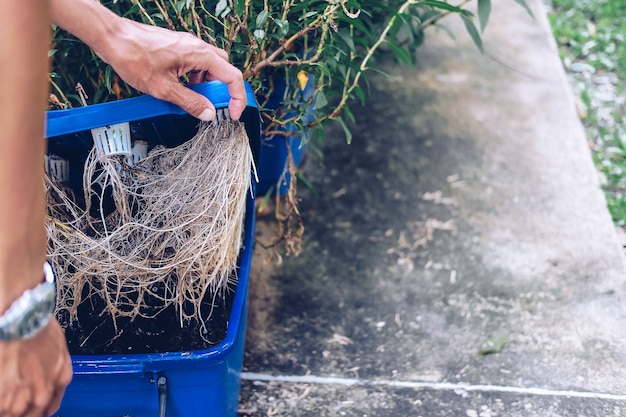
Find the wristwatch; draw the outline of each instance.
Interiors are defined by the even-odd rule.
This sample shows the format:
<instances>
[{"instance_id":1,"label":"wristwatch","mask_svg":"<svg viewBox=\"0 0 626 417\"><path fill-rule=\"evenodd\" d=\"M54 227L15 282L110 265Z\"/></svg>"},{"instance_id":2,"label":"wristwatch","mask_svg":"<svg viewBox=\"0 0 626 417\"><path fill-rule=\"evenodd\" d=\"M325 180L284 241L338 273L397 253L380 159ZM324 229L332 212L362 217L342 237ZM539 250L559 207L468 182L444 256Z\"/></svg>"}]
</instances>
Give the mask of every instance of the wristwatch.
<instances>
[{"instance_id":1,"label":"wristwatch","mask_svg":"<svg viewBox=\"0 0 626 417\"><path fill-rule=\"evenodd\" d=\"M9 341L33 337L36 333L47 325L51 318L54 312L56 299L56 293L54 273L49 263L45 261L44 266L44 281L32 289L27 290L16 300L15 300L4 314L0 316L0 341Z\"/></svg>"}]
</instances>

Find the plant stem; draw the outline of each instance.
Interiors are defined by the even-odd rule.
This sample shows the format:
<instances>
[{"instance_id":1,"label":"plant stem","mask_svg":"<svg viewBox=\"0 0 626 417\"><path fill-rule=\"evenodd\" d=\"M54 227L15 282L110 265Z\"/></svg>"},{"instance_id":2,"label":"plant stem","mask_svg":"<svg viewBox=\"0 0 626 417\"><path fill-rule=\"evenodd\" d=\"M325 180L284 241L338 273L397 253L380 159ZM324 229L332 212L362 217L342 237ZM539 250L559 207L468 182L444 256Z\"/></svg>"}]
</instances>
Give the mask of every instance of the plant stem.
<instances>
[{"instance_id":1,"label":"plant stem","mask_svg":"<svg viewBox=\"0 0 626 417\"><path fill-rule=\"evenodd\" d=\"M69 102L67 98L60 87L56 84L50 75L48 77L49 81L60 96L63 101L63 104L67 107L69 104Z\"/></svg>"},{"instance_id":2,"label":"plant stem","mask_svg":"<svg viewBox=\"0 0 626 417\"><path fill-rule=\"evenodd\" d=\"M369 48L367 53L360 64L359 69L349 87L342 92L342 97L340 102L332 113L326 118L333 119L337 117L345 105L350 95L358 85L361 76L367 68L367 64L375 52L386 39L388 33L391 29L398 15L405 12L410 6L418 2L415 0L407 0L398 10L398 12L392 16L374 44Z\"/></svg>"},{"instance_id":3,"label":"plant stem","mask_svg":"<svg viewBox=\"0 0 626 417\"><path fill-rule=\"evenodd\" d=\"M159 0L154 0L154 2L159 11L165 20L167 24L169 29L175 31L176 29L173 23L166 10L167 6Z\"/></svg>"},{"instance_id":4,"label":"plant stem","mask_svg":"<svg viewBox=\"0 0 626 417\"><path fill-rule=\"evenodd\" d=\"M428 27L434 25L440 20L454 12L450 10L446 10L432 16L428 19L423 22L420 26L420 30L423 30ZM472 1L473 0L464 0L455 7L460 8L461 8Z\"/></svg>"},{"instance_id":5,"label":"plant stem","mask_svg":"<svg viewBox=\"0 0 626 417\"><path fill-rule=\"evenodd\" d=\"M377 40L369 49L362 61L358 71L355 75L354 79L347 89L344 89L340 102L331 114L326 117L329 119L337 118L346 103L350 95L358 85L361 76L367 69L367 64L381 44L386 41L387 36L399 14L405 13L409 7L420 2L417 0L407 0L390 19ZM420 26L420 30L422 30L437 23L442 18L452 13L450 10L445 10L424 21ZM461 8L472 0L464 0L456 7Z\"/></svg>"},{"instance_id":6,"label":"plant stem","mask_svg":"<svg viewBox=\"0 0 626 417\"><path fill-rule=\"evenodd\" d=\"M183 28L188 32L193 32L189 27L182 16L178 9L177 9L172 1L173 0L169 0L171 7L175 12L178 20Z\"/></svg>"},{"instance_id":7,"label":"plant stem","mask_svg":"<svg viewBox=\"0 0 626 417\"><path fill-rule=\"evenodd\" d=\"M139 0L132 0L132 3L137 6L140 12L147 20L152 26L157 26L152 18L147 12Z\"/></svg>"},{"instance_id":8,"label":"plant stem","mask_svg":"<svg viewBox=\"0 0 626 417\"><path fill-rule=\"evenodd\" d=\"M290 37L268 57L261 61L252 68L245 71L244 74L244 80L259 73L264 68L268 66L273 66L272 63L276 60L278 56L290 47L293 42L310 32L320 27L323 27L323 35L327 34L327 25L322 24L326 21L329 21L341 4L337 3L329 7L311 23L306 27L297 32ZM302 60L289 60L286 62L295 62L291 65L298 65ZM319 58L321 50L319 46L314 57ZM324 37L319 45L323 46L324 42Z\"/></svg>"}]
</instances>

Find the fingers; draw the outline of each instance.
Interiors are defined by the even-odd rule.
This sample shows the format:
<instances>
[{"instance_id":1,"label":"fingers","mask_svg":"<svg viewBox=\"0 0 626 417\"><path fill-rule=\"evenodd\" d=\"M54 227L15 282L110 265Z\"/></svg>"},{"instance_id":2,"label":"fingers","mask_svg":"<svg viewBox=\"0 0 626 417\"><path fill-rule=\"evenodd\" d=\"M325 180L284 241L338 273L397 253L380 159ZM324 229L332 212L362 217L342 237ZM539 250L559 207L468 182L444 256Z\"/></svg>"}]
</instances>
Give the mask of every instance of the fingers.
<instances>
[{"instance_id":1,"label":"fingers","mask_svg":"<svg viewBox=\"0 0 626 417\"><path fill-rule=\"evenodd\" d=\"M227 62L230 62L228 54L226 51L213 45L208 45L210 49L211 49L217 54L224 60Z\"/></svg>"},{"instance_id":2,"label":"fingers","mask_svg":"<svg viewBox=\"0 0 626 417\"><path fill-rule=\"evenodd\" d=\"M34 396L34 404L38 414L33 417L49 416L53 414L60 406L65 389L72 379L72 366L65 339L62 331L56 320L52 320L42 332L50 334L43 336L49 336L49 341L47 349L52 350L52 345L56 345L55 350L59 352L51 358L43 359L48 368L48 376L40 378L42 382L40 385L32 384L35 389Z\"/></svg>"},{"instance_id":3,"label":"fingers","mask_svg":"<svg viewBox=\"0 0 626 417\"><path fill-rule=\"evenodd\" d=\"M61 404L62 399L65 391L66 386L71 382L72 378L72 369L71 360L66 356L61 365L61 368L58 375L56 383L56 387L52 393L51 398L47 406L44 411L44 416L50 416L58 410Z\"/></svg>"},{"instance_id":4,"label":"fingers","mask_svg":"<svg viewBox=\"0 0 626 417\"><path fill-rule=\"evenodd\" d=\"M28 410L28 412L23 414L24 417L39 417L43 415L48 406L53 395L53 391L51 386L46 384L33 384L33 400Z\"/></svg>"},{"instance_id":5,"label":"fingers","mask_svg":"<svg viewBox=\"0 0 626 417\"><path fill-rule=\"evenodd\" d=\"M0 406L0 416L5 417L42 417L46 406L51 397L51 392L45 386L45 384L38 383L31 385L21 385L8 392L3 392L3 402Z\"/></svg>"},{"instance_id":6,"label":"fingers","mask_svg":"<svg viewBox=\"0 0 626 417\"><path fill-rule=\"evenodd\" d=\"M194 69L207 71L206 79L217 79L227 84L230 97L229 110L231 118L238 121L247 105L247 98L242 73L228 62L226 52L210 45L205 45L208 47L204 53L198 53L194 55Z\"/></svg>"},{"instance_id":7,"label":"fingers","mask_svg":"<svg viewBox=\"0 0 626 417\"><path fill-rule=\"evenodd\" d=\"M205 71L195 70L190 72L188 77L189 79L189 83L192 84L197 84L203 82L208 79L207 78L207 72Z\"/></svg>"},{"instance_id":8,"label":"fingers","mask_svg":"<svg viewBox=\"0 0 626 417\"><path fill-rule=\"evenodd\" d=\"M65 388L71 382L73 375L72 363L71 362L70 357L66 355L59 374L59 378L57 379L57 383L59 388Z\"/></svg>"},{"instance_id":9,"label":"fingers","mask_svg":"<svg viewBox=\"0 0 626 417\"><path fill-rule=\"evenodd\" d=\"M43 416L52 416L60 407L61 403L64 393L65 389L63 388L55 391L52 396L48 406L44 410Z\"/></svg>"},{"instance_id":10,"label":"fingers","mask_svg":"<svg viewBox=\"0 0 626 417\"><path fill-rule=\"evenodd\" d=\"M209 48L213 50L217 55L225 61L229 63L230 63L230 60L228 55L225 50L216 47L212 45L209 45ZM210 73L205 71L205 80L208 81L217 80L218 78L214 75Z\"/></svg>"},{"instance_id":11,"label":"fingers","mask_svg":"<svg viewBox=\"0 0 626 417\"><path fill-rule=\"evenodd\" d=\"M31 392L28 386L19 386L11 390L3 392L2 394L0 406L0 416L4 417L21 416L26 414L31 406Z\"/></svg>"},{"instance_id":12,"label":"fingers","mask_svg":"<svg viewBox=\"0 0 626 417\"><path fill-rule=\"evenodd\" d=\"M211 74L221 81L227 84L228 89L231 99L229 105L229 111L232 119L239 120L247 104L247 99L242 72L223 60L216 60L210 68L209 66L209 73Z\"/></svg>"},{"instance_id":13,"label":"fingers","mask_svg":"<svg viewBox=\"0 0 626 417\"><path fill-rule=\"evenodd\" d=\"M233 120L239 120L247 105L247 98L242 75L237 69L237 73L233 75L233 78L219 78L216 74L216 77L227 84L229 94L231 98L228 106L230 115Z\"/></svg>"},{"instance_id":14,"label":"fingers","mask_svg":"<svg viewBox=\"0 0 626 417\"><path fill-rule=\"evenodd\" d=\"M54 318L47 325L31 338L0 343L0 417L40 417L51 414L58 409L65 387L71 379L71 362L63 332Z\"/></svg>"},{"instance_id":15,"label":"fingers","mask_svg":"<svg viewBox=\"0 0 626 417\"><path fill-rule=\"evenodd\" d=\"M229 92L231 95L231 100L229 104L229 114L233 120L239 120L245 109L247 105L247 99L245 95L245 89L244 92L243 98L237 98L233 97L233 92L229 87Z\"/></svg>"},{"instance_id":16,"label":"fingers","mask_svg":"<svg viewBox=\"0 0 626 417\"><path fill-rule=\"evenodd\" d=\"M158 98L172 102L199 119L208 121L213 119L216 113L214 105L206 98L182 85L178 78L189 72L190 83L196 83L208 79L216 79L226 84L231 98L229 105L231 118L238 121L247 104L246 95L242 72L229 63L226 51L208 44L192 34L185 32L177 32L122 19L125 23L120 47L96 51L104 60L111 64L121 78L134 88Z\"/></svg>"},{"instance_id":17,"label":"fingers","mask_svg":"<svg viewBox=\"0 0 626 417\"><path fill-rule=\"evenodd\" d=\"M211 121L215 117L216 111L214 105L204 96L195 92L181 84L177 81L171 81L169 86L162 91L160 95L157 90L153 94L155 97L174 103L193 116L204 121Z\"/></svg>"}]
</instances>

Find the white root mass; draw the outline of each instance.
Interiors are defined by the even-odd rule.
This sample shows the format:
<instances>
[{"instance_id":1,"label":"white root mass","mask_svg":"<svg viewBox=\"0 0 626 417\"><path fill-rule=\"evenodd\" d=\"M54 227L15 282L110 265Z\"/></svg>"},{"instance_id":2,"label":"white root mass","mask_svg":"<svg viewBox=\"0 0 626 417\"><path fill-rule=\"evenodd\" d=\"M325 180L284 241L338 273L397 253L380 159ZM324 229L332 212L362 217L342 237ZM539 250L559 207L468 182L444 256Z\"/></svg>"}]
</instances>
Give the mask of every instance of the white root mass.
<instances>
[{"instance_id":1,"label":"white root mass","mask_svg":"<svg viewBox=\"0 0 626 417\"><path fill-rule=\"evenodd\" d=\"M72 191L46 178L48 220L47 227L49 259L57 276L57 312L67 311L70 321L77 319L78 305L95 296L104 299L105 309L94 314L108 314L115 318L154 315L154 303L165 308L173 304L179 307L181 321L193 318L202 319L200 306L203 300L226 289L230 281L236 278L236 266L242 243L245 203L250 184L252 156L244 126L237 122L223 121L216 124L202 124L195 137L175 148L154 147L143 161L131 165L123 156L99 156L94 150L88 155L83 174L84 204L77 204Z\"/></svg>"}]
</instances>

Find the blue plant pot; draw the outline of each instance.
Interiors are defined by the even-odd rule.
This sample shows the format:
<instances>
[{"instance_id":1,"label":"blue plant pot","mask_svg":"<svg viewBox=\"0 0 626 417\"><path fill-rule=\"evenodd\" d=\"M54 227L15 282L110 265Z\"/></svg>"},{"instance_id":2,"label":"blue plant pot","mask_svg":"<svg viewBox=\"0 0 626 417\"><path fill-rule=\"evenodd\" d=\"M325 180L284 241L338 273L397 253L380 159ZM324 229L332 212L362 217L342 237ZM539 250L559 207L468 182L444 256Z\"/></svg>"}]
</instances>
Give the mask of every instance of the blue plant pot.
<instances>
[{"instance_id":1,"label":"blue plant pot","mask_svg":"<svg viewBox=\"0 0 626 417\"><path fill-rule=\"evenodd\" d=\"M270 136L262 135L258 168L259 176L259 183L257 187L257 195L265 195L269 192L274 194L285 195L289 187L290 175L288 171L288 148L291 152L295 166L300 167L306 151L309 134L307 130L302 131L292 122L278 129L283 132ZM268 99L264 105L264 109L275 110L281 106L286 90L296 90L296 100L304 103L310 100L315 90L314 76L309 76L305 88L294 85L288 85L285 77L277 77L272 80L272 89ZM314 121L316 116L315 103L315 97L307 107L301 121L304 126ZM286 118L292 117L294 113L286 113Z\"/></svg>"},{"instance_id":2,"label":"blue plant pot","mask_svg":"<svg viewBox=\"0 0 626 417\"><path fill-rule=\"evenodd\" d=\"M237 412L246 325L248 282L254 242L255 216L254 201L249 197L245 222L244 246L240 255L237 283L225 337L217 344L207 349L178 352L139 354L85 355L72 356L73 376L57 415L64 417L103 417L122 416L145 417L195 417L201 415L221 417L235 417ZM132 122L140 121L164 137L192 136L197 121L176 106L147 96L75 109L47 112L48 147L65 154L73 164L78 164L86 148L90 148L89 129L127 121ZM260 137L260 116L252 89L247 85L249 106L241 120L245 123L251 143L258 157ZM195 90L205 95L219 108L227 107L229 97L225 85L216 81L192 86Z\"/></svg>"},{"instance_id":3,"label":"blue plant pot","mask_svg":"<svg viewBox=\"0 0 626 417\"><path fill-rule=\"evenodd\" d=\"M151 354L105 355L72 356L73 379L67 389L60 408L56 415L60 417L102 417L121 416L144 417L194 417L198 416L235 417L237 413L246 328L248 283L254 236L254 201L248 199L244 247L241 257L238 274L239 278L228 325L226 337L217 345L205 350Z\"/></svg>"}]
</instances>

